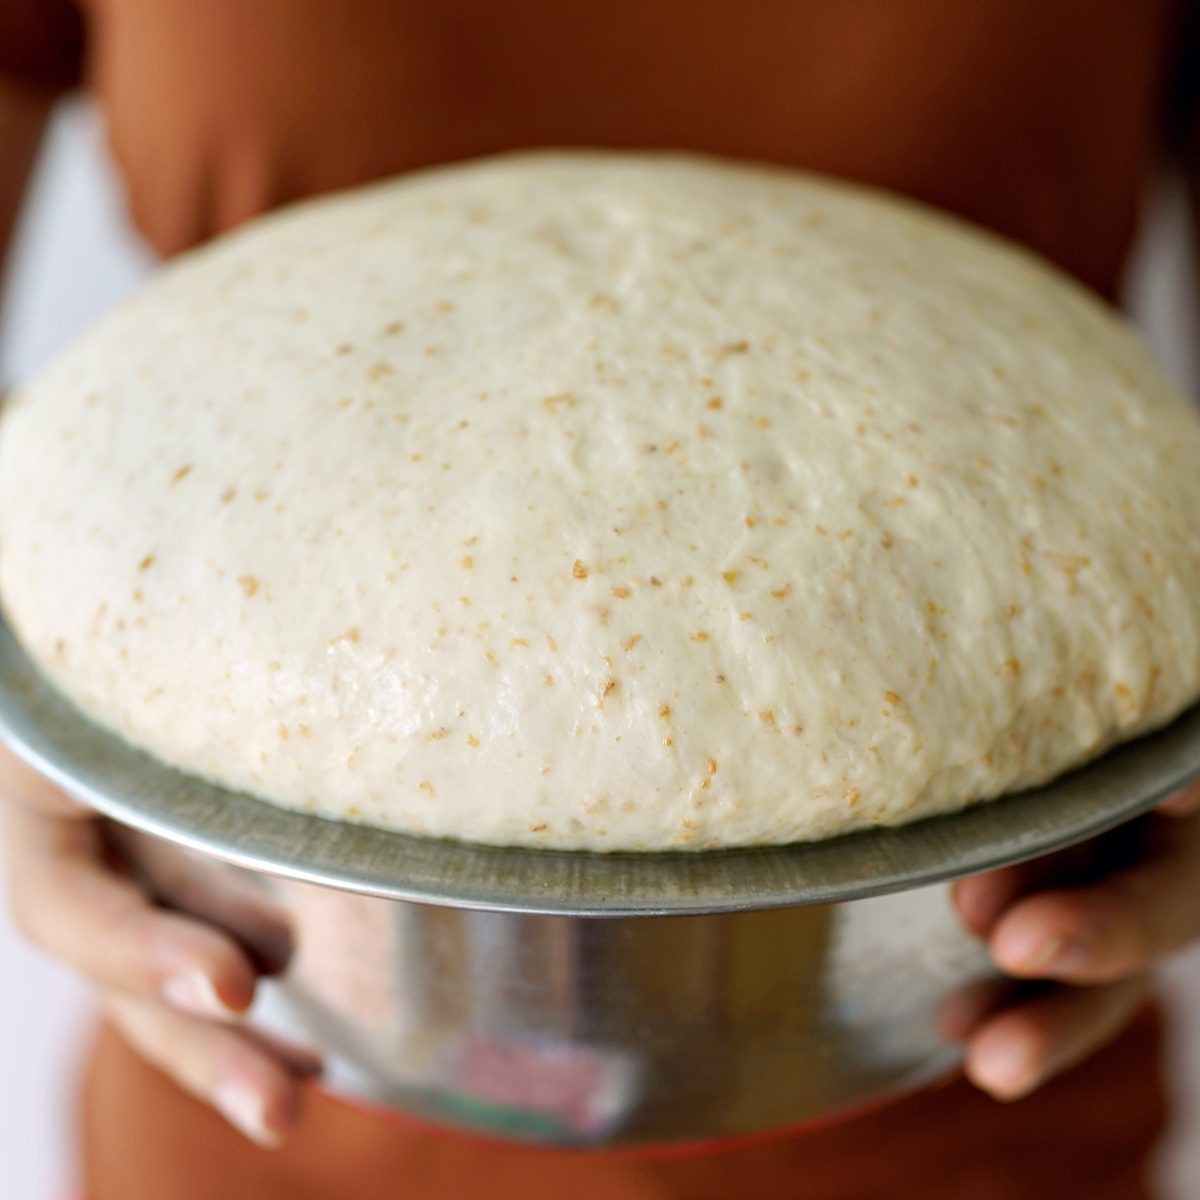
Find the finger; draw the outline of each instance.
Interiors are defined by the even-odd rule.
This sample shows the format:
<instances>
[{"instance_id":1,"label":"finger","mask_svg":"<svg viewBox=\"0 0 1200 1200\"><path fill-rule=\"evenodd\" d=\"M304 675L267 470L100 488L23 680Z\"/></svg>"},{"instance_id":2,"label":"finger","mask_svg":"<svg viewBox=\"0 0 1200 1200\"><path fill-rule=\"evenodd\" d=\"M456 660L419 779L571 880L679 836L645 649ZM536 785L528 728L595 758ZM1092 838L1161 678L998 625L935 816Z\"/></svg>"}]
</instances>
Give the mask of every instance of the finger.
<instances>
[{"instance_id":1,"label":"finger","mask_svg":"<svg viewBox=\"0 0 1200 1200\"><path fill-rule=\"evenodd\" d=\"M986 1021L970 1040L965 1061L966 1075L980 1088L998 1100L1014 1100L1030 1093L1049 1079L1078 1062L1113 1038L1127 1023L1144 1000L1148 990L1145 978L1139 977L1103 987L1079 989L1060 987L1016 1009L1008 1009Z\"/></svg>"},{"instance_id":2,"label":"finger","mask_svg":"<svg viewBox=\"0 0 1200 1200\"><path fill-rule=\"evenodd\" d=\"M938 1033L945 1041L953 1043L966 1041L986 1020L1003 1009L1014 1007L1044 993L1051 985L1036 981L1026 981L1003 978L988 978L963 985L953 990L944 998L939 1006L936 1019Z\"/></svg>"},{"instance_id":3,"label":"finger","mask_svg":"<svg viewBox=\"0 0 1200 1200\"><path fill-rule=\"evenodd\" d=\"M1200 935L1200 905L1195 898L1195 882L1200 866L1200 821L1190 826L1179 826L1174 837L1161 840L1140 865L1121 871L1089 887L1042 893L1018 902L996 923L988 943L994 961L1000 969L1014 976L1047 978L1076 983L1105 983L1146 969Z\"/></svg>"},{"instance_id":4,"label":"finger","mask_svg":"<svg viewBox=\"0 0 1200 1200\"><path fill-rule=\"evenodd\" d=\"M108 835L119 845L127 862L134 864L142 881L162 903L217 927L231 935L248 954L256 968L265 975L280 974L286 967L294 950L291 924L286 910L270 898L265 890L246 881L245 877L226 865L199 858L161 839L112 826Z\"/></svg>"},{"instance_id":5,"label":"finger","mask_svg":"<svg viewBox=\"0 0 1200 1200\"><path fill-rule=\"evenodd\" d=\"M236 1028L239 1036L280 1062L292 1073L301 1079L319 1076L324 1068L321 1056L316 1050L288 1040L250 1025L241 1025Z\"/></svg>"},{"instance_id":6,"label":"finger","mask_svg":"<svg viewBox=\"0 0 1200 1200\"><path fill-rule=\"evenodd\" d=\"M1175 817L1185 817L1200 815L1200 779L1177 792L1159 805L1156 811L1164 815Z\"/></svg>"},{"instance_id":7,"label":"finger","mask_svg":"<svg viewBox=\"0 0 1200 1200\"><path fill-rule=\"evenodd\" d=\"M0 802L47 814L68 818L92 819L95 815L92 810L74 800L54 784L33 770L6 748L0 747Z\"/></svg>"},{"instance_id":8,"label":"finger","mask_svg":"<svg viewBox=\"0 0 1200 1200\"><path fill-rule=\"evenodd\" d=\"M1033 863L1023 863L958 880L952 887L952 897L960 916L970 932L977 937L986 940L1003 912L1034 886L1038 874Z\"/></svg>"},{"instance_id":9,"label":"finger","mask_svg":"<svg viewBox=\"0 0 1200 1200\"><path fill-rule=\"evenodd\" d=\"M160 997L183 1010L221 1019L232 1019L252 1004L257 973L246 954L230 937L195 920L155 908L133 881L112 872L101 859L101 834L97 822L73 822L22 811L9 813L8 868L13 913L19 927L36 943L101 986L117 987L145 997Z\"/></svg>"},{"instance_id":10,"label":"finger","mask_svg":"<svg viewBox=\"0 0 1200 1200\"><path fill-rule=\"evenodd\" d=\"M958 880L953 886L952 897L961 917L969 930L977 936L986 940L1005 911L1018 900L1052 881L1059 885L1068 880L1083 879L1102 856L1097 842L1089 842L1056 853Z\"/></svg>"},{"instance_id":11,"label":"finger","mask_svg":"<svg viewBox=\"0 0 1200 1200\"><path fill-rule=\"evenodd\" d=\"M273 1052L240 1031L178 1013L159 1005L120 994L108 996L106 1007L115 1025L137 1051L192 1095L217 1109L239 1132L268 1149L279 1145L299 1117L301 1097L298 1075L311 1072L292 1069Z\"/></svg>"},{"instance_id":12,"label":"finger","mask_svg":"<svg viewBox=\"0 0 1200 1200\"><path fill-rule=\"evenodd\" d=\"M1020 899L1052 885L1057 889L1091 883L1129 867L1145 856L1153 839L1157 822L1155 817L1145 817L1126 824L1102 836L1067 848L1053 854L957 881L952 892L953 900L965 925L976 936L986 940L990 938L1002 916Z\"/></svg>"}]
</instances>

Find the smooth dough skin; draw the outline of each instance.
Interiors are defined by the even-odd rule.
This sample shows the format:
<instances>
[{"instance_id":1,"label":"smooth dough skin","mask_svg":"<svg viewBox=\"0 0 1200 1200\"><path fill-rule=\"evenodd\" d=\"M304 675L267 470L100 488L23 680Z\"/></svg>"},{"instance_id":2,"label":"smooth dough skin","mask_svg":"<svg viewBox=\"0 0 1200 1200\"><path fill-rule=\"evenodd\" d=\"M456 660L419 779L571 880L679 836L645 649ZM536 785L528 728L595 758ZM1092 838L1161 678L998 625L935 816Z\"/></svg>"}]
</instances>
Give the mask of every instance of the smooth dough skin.
<instances>
[{"instance_id":1,"label":"smooth dough skin","mask_svg":"<svg viewBox=\"0 0 1200 1200\"><path fill-rule=\"evenodd\" d=\"M781 843L913 820L1036 783L1170 718L1200 694L1200 422L1103 304L1023 251L903 201L795 174L674 156L526 154L424 173L268 217L165 270L13 400L0 436L0 586L14 629L59 685L96 719L171 764L283 805L420 834L543 847L645 850Z\"/></svg>"}]
</instances>

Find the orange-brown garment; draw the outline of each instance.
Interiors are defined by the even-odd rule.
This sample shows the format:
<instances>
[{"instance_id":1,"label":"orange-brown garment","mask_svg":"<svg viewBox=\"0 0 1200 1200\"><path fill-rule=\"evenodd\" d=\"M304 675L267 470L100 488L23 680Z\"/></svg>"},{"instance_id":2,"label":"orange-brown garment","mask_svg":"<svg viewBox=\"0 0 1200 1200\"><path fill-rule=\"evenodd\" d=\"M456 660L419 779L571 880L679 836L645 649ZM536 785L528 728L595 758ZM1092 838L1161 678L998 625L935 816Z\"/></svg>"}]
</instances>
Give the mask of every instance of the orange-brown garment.
<instances>
[{"instance_id":1,"label":"orange-brown garment","mask_svg":"<svg viewBox=\"0 0 1200 1200\"><path fill-rule=\"evenodd\" d=\"M1136 222L1138 200L1157 157L1175 0L574 0L566 5L527 0L82 0L82 26L66 0L0 0L0 73L33 87L57 87L81 70L100 98L137 223L161 252L172 254L279 202L430 163L519 146L584 144L691 148L795 164L904 191L1023 240L1106 295L1114 295ZM617 1159L499 1149L373 1119L314 1094L301 1135L279 1156L255 1152L106 1034L90 1067L84 1114L89 1200L157 1196L181 1200L491 1197L627 1200L747 1196L844 1200L881 1197L1133 1200L1145 1194L1136 1178L1163 1114L1151 1027L1144 1022L1114 1048L1027 1102L996 1107L959 1082L828 1130L731 1153L645 1166Z\"/></svg>"},{"instance_id":2,"label":"orange-brown garment","mask_svg":"<svg viewBox=\"0 0 1200 1200\"><path fill-rule=\"evenodd\" d=\"M454 0L204 0L80 0L86 16L84 67L105 107L111 141L124 173L135 218L161 252L175 252L278 202L429 163L519 146L554 144L685 147L800 165L910 193L1023 240L1106 294L1112 294L1135 222L1137 202L1155 152L1170 36L1181 0L657 0ZM63 16L68 0L0 0L0 69L41 80L61 78L76 36Z\"/></svg>"},{"instance_id":3,"label":"orange-brown garment","mask_svg":"<svg viewBox=\"0 0 1200 1200\"><path fill-rule=\"evenodd\" d=\"M302 1124L281 1152L253 1148L204 1106L185 1097L111 1031L103 1031L87 1077L85 1091L86 1200L134 1200L143 1196L179 1200L668 1200L1087 1200L1152 1200L1145 1180L1147 1151L1164 1119L1161 1080L1155 1068L1160 1032L1156 1015L1147 1010L1121 1038L1092 1059L1023 1101L1007 1106L987 1099L960 1079L845 1122L736 1149L679 1157L639 1157L609 1152L565 1152L510 1146L439 1132L344 1105L315 1090L309 1093Z\"/></svg>"}]
</instances>

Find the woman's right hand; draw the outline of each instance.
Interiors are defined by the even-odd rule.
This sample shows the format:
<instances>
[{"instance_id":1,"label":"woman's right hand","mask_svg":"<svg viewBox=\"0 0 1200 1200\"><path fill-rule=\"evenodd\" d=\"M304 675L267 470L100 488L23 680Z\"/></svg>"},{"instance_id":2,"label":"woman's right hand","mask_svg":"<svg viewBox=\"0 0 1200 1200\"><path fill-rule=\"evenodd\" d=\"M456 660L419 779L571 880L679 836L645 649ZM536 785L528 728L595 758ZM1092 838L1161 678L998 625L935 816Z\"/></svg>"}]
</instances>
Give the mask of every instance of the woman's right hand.
<instances>
[{"instance_id":1,"label":"woman's right hand","mask_svg":"<svg viewBox=\"0 0 1200 1200\"><path fill-rule=\"evenodd\" d=\"M11 907L18 927L47 953L76 970L93 984L108 1017L139 1052L186 1090L209 1103L247 1136L263 1146L278 1146L299 1116L302 1080L319 1070L319 1062L309 1054L268 1040L239 1023L253 1001L258 977L282 972L292 952L287 916L256 890L230 876L214 890L211 874L165 843L121 830L74 800L0 748L0 799ZM153 896L126 865L135 855L139 877L152 881Z\"/></svg>"}]
</instances>

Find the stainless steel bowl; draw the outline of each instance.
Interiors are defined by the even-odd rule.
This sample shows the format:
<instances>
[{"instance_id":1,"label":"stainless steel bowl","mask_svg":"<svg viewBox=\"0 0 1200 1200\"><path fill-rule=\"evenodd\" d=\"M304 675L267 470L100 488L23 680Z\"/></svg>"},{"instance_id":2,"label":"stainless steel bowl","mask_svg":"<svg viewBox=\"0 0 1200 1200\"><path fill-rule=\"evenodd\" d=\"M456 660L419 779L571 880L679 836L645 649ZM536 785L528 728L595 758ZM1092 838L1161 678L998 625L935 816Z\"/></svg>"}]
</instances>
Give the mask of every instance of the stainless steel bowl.
<instances>
[{"instance_id":1,"label":"stainless steel bowl","mask_svg":"<svg viewBox=\"0 0 1200 1200\"><path fill-rule=\"evenodd\" d=\"M5 627L0 626L0 733L24 759L116 821L201 856L219 888L224 871L244 872L285 899L295 919L299 951L292 969L255 1017L273 1031L311 1042L325 1052L331 1085L352 1096L462 1127L547 1143L632 1145L715 1139L799 1124L917 1085L953 1068L956 1054L936 1034L936 1011L949 993L990 973L983 950L963 932L950 907L946 880L1056 850L1126 822L1200 772L1200 710L1044 788L920 824L803 846L700 854L611 855L499 849L411 838L280 810L177 773L96 727L44 682Z\"/></svg>"}]
</instances>

